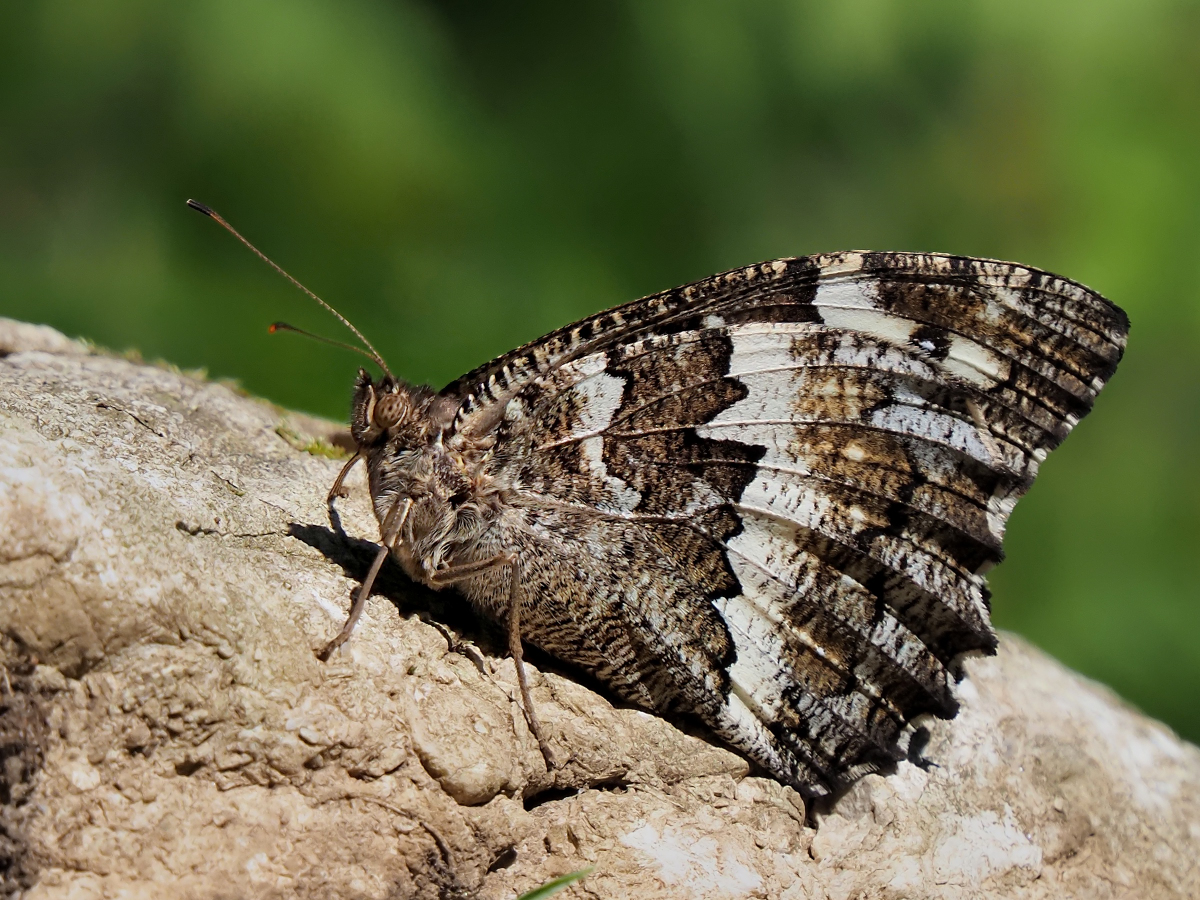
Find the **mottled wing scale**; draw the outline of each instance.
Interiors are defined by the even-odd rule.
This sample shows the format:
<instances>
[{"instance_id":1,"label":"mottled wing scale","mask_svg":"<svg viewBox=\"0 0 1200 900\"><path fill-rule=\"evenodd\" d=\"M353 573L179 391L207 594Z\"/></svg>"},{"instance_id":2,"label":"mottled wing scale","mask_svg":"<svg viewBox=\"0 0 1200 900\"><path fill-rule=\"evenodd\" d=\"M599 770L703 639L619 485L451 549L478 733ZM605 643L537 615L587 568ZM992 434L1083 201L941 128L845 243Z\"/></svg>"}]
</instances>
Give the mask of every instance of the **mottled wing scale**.
<instances>
[{"instance_id":1,"label":"mottled wing scale","mask_svg":"<svg viewBox=\"0 0 1200 900\"><path fill-rule=\"evenodd\" d=\"M953 661L964 652L995 647L983 573L1000 559L1004 524L1043 460L1088 410L1121 356L1128 323L1118 308L1076 283L1017 265L929 254L851 253L767 263L741 269L599 314L494 361L442 392L459 398L458 433L496 435L494 478L510 488L509 540L523 554L524 632L528 641L592 670L626 698L658 711L694 713L726 741L809 795L821 795L898 757L912 719L919 714L953 715Z\"/></svg>"}]
</instances>

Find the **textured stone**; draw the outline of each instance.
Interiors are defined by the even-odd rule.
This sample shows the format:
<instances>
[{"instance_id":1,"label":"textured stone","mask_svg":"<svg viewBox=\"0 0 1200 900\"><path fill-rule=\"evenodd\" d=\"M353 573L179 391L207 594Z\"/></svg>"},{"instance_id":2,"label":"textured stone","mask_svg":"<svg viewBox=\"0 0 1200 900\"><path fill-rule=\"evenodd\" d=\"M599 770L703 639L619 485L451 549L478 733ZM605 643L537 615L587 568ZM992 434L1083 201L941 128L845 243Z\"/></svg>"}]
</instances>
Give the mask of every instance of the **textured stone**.
<instances>
[{"instance_id":1,"label":"textured stone","mask_svg":"<svg viewBox=\"0 0 1200 900\"><path fill-rule=\"evenodd\" d=\"M615 706L542 657L531 668L535 702L563 766L549 773L520 713L514 674L501 637L452 596L416 589L388 565L352 641L327 665L313 655L341 626L350 590L369 565L377 532L359 472L340 508L345 535L330 527L323 500L340 463L296 448L310 437L332 439L336 428L176 372L100 355L41 328L0 320L0 759L0 866L6 891L29 899L88 897L511 897L556 875L593 864L574 896L731 898L1188 897L1200 895L1200 751L1011 635L1003 637L997 657L967 660L957 719L931 722L926 767L902 763L892 775L866 777L808 823L795 791L749 772L742 758L655 717Z\"/></svg>"}]
</instances>

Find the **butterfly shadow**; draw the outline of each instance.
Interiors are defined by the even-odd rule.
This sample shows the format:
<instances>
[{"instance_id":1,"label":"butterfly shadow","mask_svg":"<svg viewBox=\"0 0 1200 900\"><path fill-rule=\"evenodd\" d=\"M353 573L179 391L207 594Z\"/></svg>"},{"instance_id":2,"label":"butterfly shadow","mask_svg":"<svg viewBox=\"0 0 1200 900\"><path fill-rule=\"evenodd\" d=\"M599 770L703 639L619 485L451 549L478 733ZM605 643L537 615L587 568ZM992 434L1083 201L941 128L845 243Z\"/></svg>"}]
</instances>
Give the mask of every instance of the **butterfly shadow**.
<instances>
[{"instance_id":1,"label":"butterfly shadow","mask_svg":"<svg viewBox=\"0 0 1200 900\"><path fill-rule=\"evenodd\" d=\"M372 587L371 595L387 597L402 617L415 616L432 624L450 638L467 641L478 646L483 653L490 656L502 656L505 652L505 643L499 626L477 615L464 598L451 591L438 592L412 581L389 555L383 564ZM350 536L340 529L340 521L334 518L335 528L309 524L291 523L288 527L289 535L320 552L328 560L341 568L346 577L360 584L364 581L379 550L378 543Z\"/></svg>"},{"instance_id":2,"label":"butterfly shadow","mask_svg":"<svg viewBox=\"0 0 1200 900\"><path fill-rule=\"evenodd\" d=\"M412 581L390 556L384 563L372 588L372 594L386 597L403 617L415 616L441 631L455 653L463 643L472 645L486 657L497 659L508 655L504 630L491 620L477 614L466 600L452 590L436 591ZM292 523L288 528L289 535L315 549L340 568L348 578L361 584L379 550L379 544L349 535L340 528L340 521L333 517L334 528L310 524ZM536 647L526 645L526 659L541 671L555 673L594 691L618 708L641 709L638 705L623 701L587 670L563 662ZM694 716L678 712L654 713L689 735L717 747L728 747ZM821 816L829 814L851 785L841 785L830 795L819 799L807 798L809 824L815 826ZM929 765L922 755L928 732L923 737L919 732L909 749L908 760L924 767ZM525 798L526 807L531 809L559 796L553 789ZM897 761L881 762L877 771L886 774L894 772ZM621 788L623 783L617 779L610 783L591 785L596 788ZM751 774L770 777L770 773L751 763ZM576 792L572 790L561 793L566 796Z\"/></svg>"},{"instance_id":3,"label":"butterfly shadow","mask_svg":"<svg viewBox=\"0 0 1200 900\"><path fill-rule=\"evenodd\" d=\"M509 655L506 634L500 625L476 613L467 601L454 590L435 591L410 579L390 555L382 565L372 588L372 595L385 596L402 616L416 616L441 631L453 647L464 642L474 645L484 656L499 659ZM340 528L340 521L335 515L332 519L334 528L311 524L291 523L288 527L289 535L315 549L342 570L346 577L361 584L380 549L377 543L350 536ZM590 672L554 657L537 647L525 644L525 659L540 671L551 672L580 684L606 698L616 707L641 708L620 699ZM668 716L669 721L709 741L714 741L701 726L685 717Z\"/></svg>"}]
</instances>

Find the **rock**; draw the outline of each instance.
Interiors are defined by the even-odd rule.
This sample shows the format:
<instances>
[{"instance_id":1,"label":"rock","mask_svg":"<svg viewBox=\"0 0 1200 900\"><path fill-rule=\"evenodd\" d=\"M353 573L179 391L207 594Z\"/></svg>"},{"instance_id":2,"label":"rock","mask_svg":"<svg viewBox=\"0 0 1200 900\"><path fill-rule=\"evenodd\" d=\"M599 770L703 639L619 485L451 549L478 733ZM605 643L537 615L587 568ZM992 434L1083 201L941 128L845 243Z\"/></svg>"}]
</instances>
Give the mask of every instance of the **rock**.
<instances>
[{"instance_id":1,"label":"rock","mask_svg":"<svg viewBox=\"0 0 1200 900\"><path fill-rule=\"evenodd\" d=\"M342 532L330 524L323 498L341 463L326 453L344 430L171 370L98 354L47 329L0 320L0 760L0 872L6 892L30 900L85 897L512 897L565 872L595 866L573 895L622 898L1200 897L1200 751L1010 634L995 657L966 660L957 719L931 722L923 759L862 780L834 803L807 816L798 796L714 743L640 711L618 707L542 656L530 667L534 698L562 767L549 773L520 711L515 675L501 635L455 597L414 587L389 563L352 640L326 665L313 655L341 626L351 590L366 572L378 534L359 469L339 507Z\"/></svg>"}]
</instances>

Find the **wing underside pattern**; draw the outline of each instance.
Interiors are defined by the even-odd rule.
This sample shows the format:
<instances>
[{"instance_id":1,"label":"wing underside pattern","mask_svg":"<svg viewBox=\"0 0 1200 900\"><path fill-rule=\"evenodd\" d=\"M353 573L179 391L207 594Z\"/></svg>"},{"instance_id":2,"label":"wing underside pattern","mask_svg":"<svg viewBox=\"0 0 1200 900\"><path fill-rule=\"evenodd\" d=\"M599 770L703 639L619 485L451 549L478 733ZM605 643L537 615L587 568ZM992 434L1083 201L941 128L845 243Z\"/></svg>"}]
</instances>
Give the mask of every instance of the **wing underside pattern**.
<instances>
[{"instance_id":1,"label":"wing underside pattern","mask_svg":"<svg viewBox=\"0 0 1200 900\"><path fill-rule=\"evenodd\" d=\"M995 647L983 573L1000 560L1005 522L1044 459L1088 410L1121 356L1128 324L1118 308L1073 282L1011 264L923 254L839 254L749 267L603 313L504 357L448 387L464 397L456 427L461 434L496 432L493 477L510 488L510 540L524 550L523 577L535 601L524 616L529 641L590 668L628 699L658 710L694 713L725 740L808 795L820 795L897 757L912 719L919 714L953 715L953 662L964 652Z\"/></svg>"}]
</instances>

